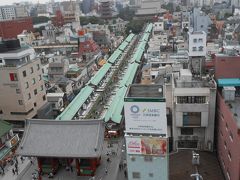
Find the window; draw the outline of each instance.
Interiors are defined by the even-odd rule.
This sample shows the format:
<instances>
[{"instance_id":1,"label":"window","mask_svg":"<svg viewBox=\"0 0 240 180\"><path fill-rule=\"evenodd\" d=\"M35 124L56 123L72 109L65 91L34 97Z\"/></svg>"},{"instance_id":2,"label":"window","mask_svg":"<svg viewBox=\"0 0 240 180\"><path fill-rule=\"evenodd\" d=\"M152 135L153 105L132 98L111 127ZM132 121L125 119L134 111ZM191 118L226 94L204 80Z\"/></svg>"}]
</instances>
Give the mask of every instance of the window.
<instances>
[{"instance_id":1,"label":"window","mask_svg":"<svg viewBox=\"0 0 240 180\"><path fill-rule=\"evenodd\" d=\"M233 142L233 135L231 131L229 133L229 137L232 142Z\"/></svg>"},{"instance_id":2,"label":"window","mask_svg":"<svg viewBox=\"0 0 240 180\"><path fill-rule=\"evenodd\" d=\"M18 81L18 78L16 73L10 73L9 76L10 76L10 80L13 81Z\"/></svg>"},{"instance_id":3,"label":"window","mask_svg":"<svg viewBox=\"0 0 240 180\"><path fill-rule=\"evenodd\" d=\"M23 100L18 100L19 105L23 105Z\"/></svg>"},{"instance_id":4,"label":"window","mask_svg":"<svg viewBox=\"0 0 240 180\"><path fill-rule=\"evenodd\" d=\"M227 145L225 140L224 143L224 148L227 149Z\"/></svg>"},{"instance_id":5,"label":"window","mask_svg":"<svg viewBox=\"0 0 240 180\"><path fill-rule=\"evenodd\" d=\"M25 76L26 78L26 71L24 71L22 73L24 78Z\"/></svg>"},{"instance_id":6,"label":"window","mask_svg":"<svg viewBox=\"0 0 240 180\"><path fill-rule=\"evenodd\" d=\"M0 57L0 63L3 63L3 61Z\"/></svg>"},{"instance_id":7,"label":"window","mask_svg":"<svg viewBox=\"0 0 240 180\"><path fill-rule=\"evenodd\" d=\"M3 114L3 112L0 108L0 114Z\"/></svg>"},{"instance_id":8,"label":"window","mask_svg":"<svg viewBox=\"0 0 240 180\"><path fill-rule=\"evenodd\" d=\"M231 162L232 158L230 151L228 151L228 157Z\"/></svg>"},{"instance_id":9,"label":"window","mask_svg":"<svg viewBox=\"0 0 240 180\"><path fill-rule=\"evenodd\" d=\"M37 105L36 101L34 104L34 107L38 106Z\"/></svg>"},{"instance_id":10,"label":"window","mask_svg":"<svg viewBox=\"0 0 240 180\"><path fill-rule=\"evenodd\" d=\"M25 87L26 89L30 87L29 86L28 82L25 82Z\"/></svg>"},{"instance_id":11,"label":"window","mask_svg":"<svg viewBox=\"0 0 240 180\"><path fill-rule=\"evenodd\" d=\"M39 70L40 69L40 65L38 63L37 65L37 70Z\"/></svg>"},{"instance_id":12,"label":"window","mask_svg":"<svg viewBox=\"0 0 240 180\"><path fill-rule=\"evenodd\" d=\"M140 172L133 172L132 175L133 179L140 179Z\"/></svg>"},{"instance_id":13,"label":"window","mask_svg":"<svg viewBox=\"0 0 240 180\"><path fill-rule=\"evenodd\" d=\"M193 39L193 42L196 43L197 41L197 39Z\"/></svg>"},{"instance_id":14,"label":"window","mask_svg":"<svg viewBox=\"0 0 240 180\"><path fill-rule=\"evenodd\" d=\"M37 95L37 89L35 89L34 92L35 95Z\"/></svg>"},{"instance_id":15,"label":"window","mask_svg":"<svg viewBox=\"0 0 240 180\"><path fill-rule=\"evenodd\" d=\"M226 131L228 131L228 124L226 122Z\"/></svg>"},{"instance_id":16,"label":"window","mask_svg":"<svg viewBox=\"0 0 240 180\"><path fill-rule=\"evenodd\" d=\"M31 67L30 70L31 74L34 72L33 67Z\"/></svg>"},{"instance_id":17,"label":"window","mask_svg":"<svg viewBox=\"0 0 240 180\"><path fill-rule=\"evenodd\" d=\"M201 112L183 112L183 126L201 126Z\"/></svg>"},{"instance_id":18,"label":"window","mask_svg":"<svg viewBox=\"0 0 240 180\"><path fill-rule=\"evenodd\" d=\"M36 82L35 78L32 79L32 84L35 84Z\"/></svg>"},{"instance_id":19,"label":"window","mask_svg":"<svg viewBox=\"0 0 240 180\"><path fill-rule=\"evenodd\" d=\"M52 105L52 108L56 108L56 106L54 102Z\"/></svg>"},{"instance_id":20,"label":"window","mask_svg":"<svg viewBox=\"0 0 240 180\"><path fill-rule=\"evenodd\" d=\"M20 94L20 89L16 89L16 94Z\"/></svg>"},{"instance_id":21,"label":"window","mask_svg":"<svg viewBox=\"0 0 240 180\"><path fill-rule=\"evenodd\" d=\"M228 180L231 180L229 172L227 170L227 176Z\"/></svg>"},{"instance_id":22,"label":"window","mask_svg":"<svg viewBox=\"0 0 240 180\"><path fill-rule=\"evenodd\" d=\"M46 96L44 94L43 99L44 102L46 100Z\"/></svg>"},{"instance_id":23,"label":"window","mask_svg":"<svg viewBox=\"0 0 240 180\"><path fill-rule=\"evenodd\" d=\"M192 51L196 51L196 47L192 47Z\"/></svg>"},{"instance_id":24,"label":"window","mask_svg":"<svg viewBox=\"0 0 240 180\"><path fill-rule=\"evenodd\" d=\"M42 84L40 89L42 92L44 88Z\"/></svg>"},{"instance_id":25,"label":"window","mask_svg":"<svg viewBox=\"0 0 240 180\"><path fill-rule=\"evenodd\" d=\"M149 177L154 177L153 173L149 173Z\"/></svg>"},{"instance_id":26,"label":"window","mask_svg":"<svg viewBox=\"0 0 240 180\"><path fill-rule=\"evenodd\" d=\"M28 93L28 100L31 99L31 95L32 94Z\"/></svg>"},{"instance_id":27,"label":"window","mask_svg":"<svg viewBox=\"0 0 240 180\"><path fill-rule=\"evenodd\" d=\"M39 82L42 78L42 76L41 75L38 76L39 80Z\"/></svg>"},{"instance_id":28,"label":"window","mask_svg":"<svg viewBox=\"0 0 240 180\"><path fill-rule=\"evenodd\" d=\"M181 135L193 135L193 128L181 128Z\"/></svg>"},{"instance_id":29,"label":"window","mask_svg":"<svg viewBox=\"0 0 240 180\"><path fill-rule=\"evenodd\" d=\"M203 46L201 46L197 49L200 51L203 51Z\"/></svg>"},{"instance_id":30,"label":"window","mask_svg":"<svg viewBox=\"0 0 240 180\"><path fill-rule=\"evenodd\" d=\"M147 162L152 162L152 157L150 156L144 156L144 161Z\"/></svg>"}]
</instances>

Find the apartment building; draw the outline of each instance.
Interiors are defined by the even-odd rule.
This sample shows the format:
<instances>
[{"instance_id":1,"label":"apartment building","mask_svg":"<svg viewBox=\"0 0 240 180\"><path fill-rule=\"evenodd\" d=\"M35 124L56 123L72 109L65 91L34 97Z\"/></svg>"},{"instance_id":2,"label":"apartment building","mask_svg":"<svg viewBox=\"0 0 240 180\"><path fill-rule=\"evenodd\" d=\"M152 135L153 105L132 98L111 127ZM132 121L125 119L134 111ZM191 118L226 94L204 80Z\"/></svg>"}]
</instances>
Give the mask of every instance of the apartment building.
<instances>
[{"instance_id":1,"label":"apartment building","mask_svg":"<svg viewBox=\"0 0 240 180\"><path fill-rule=\"evenodd\" d=\"M16 19L17 15L16 16L15 6L0 6L0 21L5 20L9 20Z\"/></svg>"},{"instance_id":2,"label":"apartment building","mask_svg":"<svg viewBox=\"0 0 240 180\"><path fill-rule=\"evenodd\" d=\"M195 149L206 150L213 151L214 137L215 113L216 95L216 85L215 81L209 78L205 77L201 80L193 75L189 69L181 69L178 77L174 78L172 83L173 91L173 123L172 127L173 133L173 149Z\"/></svg>"},{"instance_id":3,"label":"apartment building","mask_svg":"<svg viewBox=\"0 0 240 180\"><path fill-rule=\"evenodd\" d=\"M2 41L0 49L0 108L0 119L3 119L14 122L19 121L23 121L26 119L33 118L36 114L38 109L46 103L46 96L44 82L42 78L42 74L41 65L40 59L36 58L34 49L27 46L21 48L18 40L9 40L7 41Z\"/></svg>"},{"instance_id":4,"label":"apartment building","mask_svg":"<svg viewBox=\"0 0 240 180\"><path fill-rule=\"evenodd\" d=\"M239 78L225 78L223 79L218 79L217 83L219 88L217 98L218 99L216 115L217 123L217 135L218 139L217 144L218 156L224 175L227 180L240 180L240 82Z\"/></svg>"},{"instance_id":5,"label":"apartment building","mask_svg":"<svg viewBox=\"0 0 240 180\"><path fill-rule=\"evenodd\" d=\"M214 75L218 85L217 101L216 116L216 126L217 146L218 158L226 180L240 180L240 112L240 80L239 82L240 74L239 70L240 66L240 58L239 54L236 50L232 49L225 49L222 53L216 54L213 62L215 71Z\"/></svg>"}]
</instances>

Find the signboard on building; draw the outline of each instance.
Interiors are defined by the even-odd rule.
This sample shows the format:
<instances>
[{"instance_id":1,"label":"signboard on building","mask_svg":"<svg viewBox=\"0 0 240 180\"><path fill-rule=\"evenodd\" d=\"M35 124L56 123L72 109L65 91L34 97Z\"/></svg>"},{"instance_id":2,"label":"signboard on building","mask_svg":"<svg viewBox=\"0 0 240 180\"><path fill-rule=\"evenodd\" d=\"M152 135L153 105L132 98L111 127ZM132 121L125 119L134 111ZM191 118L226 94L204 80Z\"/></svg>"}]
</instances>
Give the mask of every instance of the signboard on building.
<instances>
[{"instance_id":1,"label":"signboard on building","mask_svg":"<svg viewBox=\"0 0 240 180\"><path fill-rule=\"evenodd\" d=\"M165 156L167 153L167 140L166 138L154 137L126 137L126 143L127 153L130 154L148 155L159 156Z\"/></svg>"},{"instance_id":2,"label":"signboard on building","mask_svg":"<svg viewBox=\"0 0 240 180\"><path fill-rule=\"evenodd\" d=\"M158 134L167 135L167 127L166 108L166 104L165 100L157 99L154 101L149 102L144 102L144 98L141 102L137 101L132 101L130 102L125 99L124 110L125 116L126 132L139 133Z\"/></svg>"}]
</instances>

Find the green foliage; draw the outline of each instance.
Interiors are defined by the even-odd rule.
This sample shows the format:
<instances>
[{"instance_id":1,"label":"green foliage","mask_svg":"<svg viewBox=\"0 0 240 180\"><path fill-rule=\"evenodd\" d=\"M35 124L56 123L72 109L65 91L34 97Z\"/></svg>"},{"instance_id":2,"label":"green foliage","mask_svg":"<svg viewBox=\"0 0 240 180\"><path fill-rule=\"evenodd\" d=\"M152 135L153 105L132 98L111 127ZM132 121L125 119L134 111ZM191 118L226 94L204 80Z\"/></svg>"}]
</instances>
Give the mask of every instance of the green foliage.
<instances>
[{"instance_id":1,"label":"green foliage","mask_svg":"<svg viewBox=\"0 0 240 180\"><path fill-rule=\"evenodd\" d=\"M104 20L98 17L92 16L88 16L90 17L80 17L80 21L81 25L86 25L90 23L93 24L98 24L103 25L105 23Z\"/></svg>"},{"instance_id":2,"label":"green foliage","mask_svg":"<svg viewBox=\"0 0 240 180\"><path fill-rule=\"evenodd\" d=\"M119 12L119 17L124 20L127 21L131 21L133 18L135 14L134 10L132 10L128 7L124 8L122 8Z\"/></svg>"},{"instance_id":3,"label":"green foliage","mask_svg":"<svg viewBox=\"0 0 240 180\"><path fill-rule=\"evenodd\" d=\"M38 28L33 29L36 31L34 32L39 32L41 35L42 37L42 30L45 30L45 26L41 26Z\"/></svg>"},{"instance_id":4,"label":"green foliage","mask_svg":"<svg viewBox=\"0 0 240 180\"><path fill-rule=\"evenodd\" d=\"M126 34L130 34L129 33L131 29L132 33L136 33L137 34L141 32L145 23L145 21L143 20L133 20L129 22L126 27Z\"/></svg>"},{"instance_id":5,"label":"green foliage","mask_svg":"<svg viewBox=\"0 0 240 180\"><path fill-rule=\"evenodd\" d=\"M167 10L171 13L173 13L174 10L173 3L169 3L165 5L164 3L162 6L162 8Z\"/></svg>"},{"instance_id":6,"label":"green foliage","mask_svg":"<svg viewBox=\"0 0 240 180\"><path fill-rule=\"evenodd\" d=\"M41 16L37 17L32 17L33 24L35 25L36 24L45 23L49 21L51 19L49 18L44 16Z\"/></svg>"}]
</instances>

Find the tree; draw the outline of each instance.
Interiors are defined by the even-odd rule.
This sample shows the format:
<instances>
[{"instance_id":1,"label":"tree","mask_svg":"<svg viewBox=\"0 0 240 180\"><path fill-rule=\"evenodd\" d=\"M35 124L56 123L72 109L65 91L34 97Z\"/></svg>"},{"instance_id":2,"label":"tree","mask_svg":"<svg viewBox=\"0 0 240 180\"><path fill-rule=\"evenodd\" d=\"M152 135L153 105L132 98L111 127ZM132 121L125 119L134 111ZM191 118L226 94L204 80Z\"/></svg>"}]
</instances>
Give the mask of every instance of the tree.
<instances>
[{"instance_id":1,"label":"tree","mask_svg":"<svg viewBox=\"0 0 240 180\"><path fill-rule=\"evenodd\" d=\"M141 32L145 23L145 21L143 20L133 20L129 22L126 27L126 34L129 34L130 30L133 31L131 32L137 34Z\"/></svg>"},{"instance_id":2,"label":"tree","mask_svg":"<svg viewBox=\"0 0 240 180\"><path fill-rule=\"evenodd\" d=\"M80 17L80 21L81 25L86 25L90 23L93 24L98 24L103 25L104 24L104 20L101 19L101 18L93 16L89 16L91 17Z\"/></svg>"},{"instance_id":3,"label":"tree","mask_svg":"<svg viewBox=\"0 0 240 180\"><path fill-rule=\"evenodd\" d=\"M36 31L34 32L39 32L42 37L42 30L45 30L45 26L41 26L38 28L33 29Z\"/></svg>"},{"instance_id":4,"label":"tree","mask_svg":"<svg viewBox=\"0 0 240 180\"><path fill-rule=\"evenodd\" d=\"M181 10L180 6L177 6L176 8L176 12L180 12Z\"/></svg>"},{"instance_id":5,"label":"tree","mask_svg":"<svg viewBox=\"0 0 240 180\"><path fill-rule=\"evenodd\" d=\"M167 5L163 4L161 7L164 9L168 10L170 13L174 12L174 8L173 3L168 3Z\"/></svg>"},{"instance_id":6,"label":"tree","mask_svg":"<svg viewBox=\"0 0 240 180\"><path fill-rule=\"evenodd\" d=\"M118 16L122 19L126 21L131 21L133 18L135 14L134 10L132 10L128 7L124 8L123 8L119 11L119 15Z\"/></svg>"},{"instance_id":7,"label":"tree","mask_svg":"<svg viewBox=\"0 0 240 180\"><path fill-rule=\"evenodd\" d=\"M32 21L34 25L36 24L45 23L49 21L51 19L49 18L44 16L41 16L37 17L32 17Z\"/></svg>"}]
</instances>

